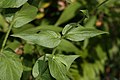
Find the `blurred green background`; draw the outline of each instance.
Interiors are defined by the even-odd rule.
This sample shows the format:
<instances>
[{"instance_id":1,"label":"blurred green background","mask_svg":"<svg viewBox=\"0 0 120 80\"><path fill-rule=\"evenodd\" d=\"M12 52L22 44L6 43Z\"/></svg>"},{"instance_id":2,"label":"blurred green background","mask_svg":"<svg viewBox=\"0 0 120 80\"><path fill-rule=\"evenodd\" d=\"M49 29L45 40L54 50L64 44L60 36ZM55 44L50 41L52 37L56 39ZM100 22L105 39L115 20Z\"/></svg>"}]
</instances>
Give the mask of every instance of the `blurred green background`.
<instances>
[{"instance_id":1,"label":"blurred green background","mask_svg":"<svg viewBox=\"0 0 120 80\"><path fill-rule=\"evenodd\" d=\"M85 27L95 28L101 30L109 32L109 35L101 35L94 38L88 39L84 41L80 42L74 42L66 41L66 40L61 43L58 48L57 48L60 54L66 54L64 55L75 54L80 55L81 57L75 60L70 69L69 77L73 80L120 80L120 0L105 0L107 1L101 0L29 0L28 2L32 5L33 5L39 8L39 11L37 15L35 20L19 28L13 28L10 34L14 33L25 32L28 30L37 30L35 31L50 29L48 30L53 30L57 32L61 32L62 28L67 24L72 23L78 23L84 26ZM14 38L10 36L7 43L6 48L10 48L16 52L16 54L20 55L24 66L24 72L22 77L21 80L34 80L31 75L31 69L36 60L45 53L50 53L51 49L46 48L29 44L22 40L17 38ZM11 15L19 9L0 9L0 12L2 12L0 16L0 47L1 45L4 37L8 29L8 26L12 16Z\"/></svg>"}]
</instances>

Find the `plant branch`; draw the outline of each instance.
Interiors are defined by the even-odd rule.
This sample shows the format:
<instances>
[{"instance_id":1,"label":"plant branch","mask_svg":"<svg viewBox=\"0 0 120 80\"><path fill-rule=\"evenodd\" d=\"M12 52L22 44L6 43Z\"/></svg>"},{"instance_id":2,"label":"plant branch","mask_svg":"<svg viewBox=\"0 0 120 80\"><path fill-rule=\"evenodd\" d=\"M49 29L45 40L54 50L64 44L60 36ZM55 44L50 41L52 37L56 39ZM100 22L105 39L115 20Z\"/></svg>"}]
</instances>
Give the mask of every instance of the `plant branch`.
<instances>
[{"instance_id":1,"label":"plant branch","mask_svg":"<svg viewBox=\"0 0 120 80\"><path fill-rule=\"evenodd\" d=\"M95 14L98 8L110 0L104 0L104 1L96 6L96 8L94 8L91 12Z\"/></svg>"},{"instance_id":2,"label":"plant branch","mask_svg":"<svg viewBox=\"0 0 120 80\"><path fill-rule=\"evenodd\" d=\"M57 49L55 47L52 52L52 57L54 55Z\"/></svg>"},{"instance_id":3,"label":"plant branch","mask_svg":"<svg viewBox=\"0 0 120 80\"><path fill-rule=\"evenodd\" d=\"M14 22L12 21L7 32L2 45L1 52L2 53L6 43L11 30Z\"/></svg>"},{"instance_id":4,"label":"plant branch","mask_svg":"<svg viewBox=\"0 0 120 80\"><path fill-rule=\"evenodd\" d=\"M43 58L44 63L45 62L46 56L45 52L43 56L45 56Z\"/></svg>"}]
</instances>

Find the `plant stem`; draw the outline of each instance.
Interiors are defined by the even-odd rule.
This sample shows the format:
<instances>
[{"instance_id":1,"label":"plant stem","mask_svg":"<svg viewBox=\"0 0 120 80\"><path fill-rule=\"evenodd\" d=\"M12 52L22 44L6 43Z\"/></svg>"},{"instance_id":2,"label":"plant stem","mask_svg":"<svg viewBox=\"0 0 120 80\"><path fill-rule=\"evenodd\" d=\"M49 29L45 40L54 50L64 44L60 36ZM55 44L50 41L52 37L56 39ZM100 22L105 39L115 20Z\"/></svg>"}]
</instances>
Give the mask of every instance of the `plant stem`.
<instances>
[{"instance_id":1,"label":"plant stem","mask_svg":"<svg viewBox=\"0 0 120 80\"><path fill-rule=\"evenodd\" d=\"M52 55L53 57L57 49L55 47L52 52Z\"/></svg>"},{"instance_id":2,"label":"plant stem","mask_svg":"<svg viewBox=\"0 0 120 80\"><path fill-rule=\"evenodd\" d=\"M101 6L108 1L110 0L104 0L104 1L96 6L91 12L92 13L96 14L97 9Z\"/></svg>"},{"instance_id":3,"label":"plant stem","mask_svg":"<svg viewBox=\"0 0 120 80\"><path fill-rule=\"evenodd\" d=\"M5 45L7 41L8 37L13 25L13 23L12 21L7 32L2 45L1 52L2 53Z\"/></svg>"},{"instance_id":4,"label":"plant stem","mask_svg":"<svg viewBox=\"0 0 120 80\"><path fill-rule=\"evenodd\" d=\"M45 63L46 56L45 52L44 55L43 60Z\"/></svg>"}]
</instances>

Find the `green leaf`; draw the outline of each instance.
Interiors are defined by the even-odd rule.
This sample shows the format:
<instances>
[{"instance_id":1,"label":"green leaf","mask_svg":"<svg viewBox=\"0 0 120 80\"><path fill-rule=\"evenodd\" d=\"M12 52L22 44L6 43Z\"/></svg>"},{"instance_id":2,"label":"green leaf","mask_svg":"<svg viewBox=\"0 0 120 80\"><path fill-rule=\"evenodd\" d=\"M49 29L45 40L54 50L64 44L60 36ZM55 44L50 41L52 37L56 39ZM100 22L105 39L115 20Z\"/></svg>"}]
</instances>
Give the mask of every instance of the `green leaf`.
<instances>
[{"instance_id":1,"label":"green leaf","mask_svg":"<svg viewBox=\"0 0 120 80\"><path fill-rule=\"evenodd\" d=\"M53 80L52 76L50 74L49 69L47 69L42 76L39 76L35 79L38 80Z\"/></svg>"},{"instance_id":2,"label":"green leaf","mask_svg":"<svg viewBox=\"0 0 120 80\"><path fill-rule=\"evenodd\" d=\"M58 46L61 41L61 35L60 34L53 31L47 31L49 30L45 31L41 31L40 33L29 34L25 33L16 34L12 35L12 36L21 38L27 41L28 42L40 45L46 47L50 48L54 48L54 47Z\"/></svg>"},{"instance_id":3,"label":"green leaf","mask_svg":"<svg viewBox=\"0 0 120 80\"><path fill-rule=\"evenodd\" d=\"M96 16L93 16L89 18L85 24L86 29L87 28L91 28L95 29ZM83 48L84 49L88 46L89 42L89 39L85 39L84 41Z\"/></svg>"},{"instance_id":4,"label":"green leaf","mask_svg":"<svg viewBox=\"0 0 120 80\"><path fill-rule=\"evenodd\" d=\"M76 27L76 23L70 23L72 24L68 24L63 28L62 33L64 35L68 33L72 28Z\"/></svg>"},{"instance_id":5,"label":"green leaf","mask_svg":"<svg viewBox=\"0 0 120 80\"><path fill-rule=\"evenodd\" d=\"M103 73L104 71L104 64L100 61L96 60L96 62L95 63L99 70Z\"/></svg>"},{"instance_id":6,"label":"green leaf","mask_svg":"<svg viewBox=\"0 0 120 80\"><path fill-rule=\"evenodd\" d=\"M47 68L47 63L42 60L40 60L38 59L34 65L32 72L32 73L35 78L38 76L43 74Z\"/></svg>"},{"instance_id":7,"label":"green leaf","mask_svg":"<svg viewBox=\"0 0 120 80\"><path fill-rule=\"evenodd\" d=\"M39 59L41 58L39 58L34 65L32 72L33 76L37 79L35 80L51 80L51 76L48 69L48 65L47 62L46 62L42 60Z\"/></svg>"},{"instance_id":8,"label":"green leaf","mask_svg":"<svg viewBox=\"0 0 120 80\"><path fill-rule=\"evenodd\" d=\"M35 26L31 24L26 24L18 28L12 28L12 30L14 34L18 33L22 33L27 31L27 30L35 28ZM28 32L31 33L32 29L31 31Z\"/></svg>"},{"instance_id":9,"label":"green leaf","mask_svg":"<svg viewBox=\"0 0 120 80\"><path fill-rule=\"evenodd\" d=\"M89 18L89 15L88 10L79 10L86 16L84 17Z\"/></svg>"},{"instance_id":10,"label":"green leaf","mask_svg":"<svg viewBox=\"0 0 120 80\"><path fill-rule=\"evenodd\" d=\"M19 59L17 55L15 53L8 51L2 51L4 52L0 54L0 80L20 80L23 70L23 68L22 64Z\"/></svg>"},{"instance_id":11,"label":"green leaf","mask_svg":"<svg viewBox=\"0 0 120 80\"><path fill-rule=\"evenodd\" d=\"M55 57L62 62L62 63L66 65L67 69L68 71L70 67L74 60L80 56L78 55L70 55L66 56L62 55L57 56L59 57Z\"/></svg>"},{"instance_id":12,"label":"green leaf","mask_svg":"<svg viewBox=\"0 0 120 80\"><path fill-rule=\"evenodd\" d=\"M14 25L12 25L16 28L20 27L30 22L35 19L35 18L37 14L37 8L28 4L27 2L24 6L23 4L23 6L20 11L19 11L15 14L14 21Z\"/></svg>"},{"instance_id":13,"label":"green leaf","mask_svg":"<svg viewBox=\"0 0 120 80\"><path fill-rule=\"evenodd\" d=\"M57 26L68 21L74 17L75 17L76 13L76 12L79 8L81 6L80 3L76 2L71 3L65 10L64 10L62 14L58 20L55 25Z\"/></svg>"},{"instance_id":14,"label":"green leaf","mask_svg":"<svg viewBox=\"0 0 120 80\"><path fill-rule=\"evenodd\" d=\"M91 16L87 22L86 21L85 27L90 28L94 28L95 29L96 16Z\"/></svg>"},{"instance_id":15,"label":"green leaf","mask_svg":"<svg viewBox=\"0 0 120 80\"><path fill-rule=\"evenodd\" d=\"M0 14L0 27L2 30L2 31L6 32L8 28L8 25L3 16ZM0 31L1 31L1 30L0 29Z\"/></svg>"},{"instance_id":16,"label":"green leaf","mask_svg":"<svg viewBox=\"0 0 120 80\"><path fill-rule=\"evenodd\" d=\"M107 56L105 52L100 45L99 45L95 47L97 53L97 57L98 56L100 60L104 60L104 62L107 58Z\"/></svg>"},{"instance_id":17,"label":"green leaf","mask_svg":"<svg viewBox=\"0 0 120 80\"><path fill-rule=\"evenodd\" d=\"M95 71L93 65L89 63L85 62L86 63L82 64L83 71L83 75L86 77L88 77L88 79L93 80L95 77Z\"/></svg>"},{"instance_id":18,"label":"green leaf","mask_svg":"<svg viewBox=\"0 0 120 80\"><path fill-rule=\"evenodd\" d=\"M87 49L85 48L87 47L89 43L89 39L85 39L83 45L83 49Z\"/></svg>"},{"instance_id":19,"label":"green leaf","mask_svg":"<svg viewBox=\"0 0 120 80\"><path fill-rule=\"evenodd\" d=\"M66 38L72 41L81 41L87 39L91 37L97 36L98 35L108 33L106 32L95 29L82 27L83 26L78 26L80 27L74 28L68 32L65 36L65 38Z\"/></svg>"},{"instance_id":20,"label":"green leaf","mask_svg":"<svg viewBox=\"0 0 120 80\"><path fill-rule=\"evenodd\" d=\"M61 32L62 30L62 28L58 26L50 25L41 25L39 26L35 29L46 30L50 30L58 32Z\"/></svg>"},{"instance_id":21,"label":"green leaf","mask_svg":"<svg viewBox=\"0 0 120 80\"><path fill-rule=\"evenodd\" d=\"M104 64L100 63L102 62L98 60L97 59L93 65L94 71L95 69L96 74L100 74L102 72L103 74L104 70Z\"/></svg>"},{"instance_id":22,"label":"green leaf","mask_svg":"<svg viewBox=\"0 0 120 80\"><path fill-rule=\"evenodd\" d=\"M66 74L67 74L67 69L65 65L58 59L54 56L53 57L49 57L48 60L50 72L53 77L57 80L69 80L69 79Z\"/></svg>"},{"instance_id":23,"label":"green leaf","mask_svg":"<svg viewBox=\"0 0 120 80\"><path fill-rule=\"evenodd\" d=\"M69 78L66 76L69 69L74 60L78 57L80 56L76 55L71 55L67 56L63 55L55 55L57 56L53 56L53 58L49 57L48 59L50 72L53 77L58 80L63 80L61 79L66 80ZM55 72L55 70L56 70L56 71ZM58 73L59 73L59 74L58 75Z\"/></svg>"},{"instance_id":24,"label":"green leaf","mask_svg":"<svg viewBox=\"0 0 120 80\"><path fill-rule=\"evenodd\" d=\"M34 50L34 46L30 44L25 44L23 50L24 48L24 54L32 54Z\"/></svg>"},{"instance_id":25,"label":"green leaf","mask_svg":"<svg viewBox=\"0 0 120 80\"><path fill-rule=\"evenodd\" d=\"M83 24L86 23L87 20L88 22L89 16L88 10L81 10L79 11L83 13L81 14L83 17L79 22L79 23L83 22Z\"/></svg>"},{"instance_id":26,"label":"green leaf","mask_svg":"<svg viewBox=\"0 0 120 80\"><path fill-rule=\"evenodd\" d=\"M85 49L84 51L81 50L77 47L71 42L67 40L63 39L62 40L58 47L56 48L59 50L67 52L69 55L69 52L73 52L77 55L79 55L83 58L87 58L85 57L89 54L88 53Z\"/></svg>"},{"instance_id":27,"label":"green leaf","mask_svg":"<svg viewBox=\"0 0 120 80\"><path fill-rule=\"evenodd\" d=\"M15 40L11 42L8 42L8 45L5 46L6 49L9 48L13 50L16 50L16 48L20 47L21 43L19 41Z\"/></svg>"},{"instance_id":28,"label":"green leaf","mask_svg":"<svg viewBox=\"0 0 120 80\"><path fill-rule=\"evenodd\" d=\"M78 55L83 55L81 53L83 52L78 49L80 48L78 48L73 44L71 44L73 43L67 40L63 39L62 40L58 47L56 48L62 51L69 52L74 52Z\"/></svg>"},{"instance_id":29,"label":"green leaf","mask_svg":"<svg viewBox=\"0 0 120 80\"><path fill-rule=\"evenodd\" d=\"M23 31L25 32L29 32L29 33L38 31L43 30L49 30L57 32L61 32L62 30L62 28L57 26L51 25L41 25L36 27Z\"/></svg>"},{"instance_id":30,"label":"green leaf","mask_svg":"<svg viewBox=\"0 0 120 80\"><path fill-rule=\"evenodd\" d=\"M28 1L29 0L0 0L0 8L18 8L19 7Z\"/></svg>"}]
</instances>

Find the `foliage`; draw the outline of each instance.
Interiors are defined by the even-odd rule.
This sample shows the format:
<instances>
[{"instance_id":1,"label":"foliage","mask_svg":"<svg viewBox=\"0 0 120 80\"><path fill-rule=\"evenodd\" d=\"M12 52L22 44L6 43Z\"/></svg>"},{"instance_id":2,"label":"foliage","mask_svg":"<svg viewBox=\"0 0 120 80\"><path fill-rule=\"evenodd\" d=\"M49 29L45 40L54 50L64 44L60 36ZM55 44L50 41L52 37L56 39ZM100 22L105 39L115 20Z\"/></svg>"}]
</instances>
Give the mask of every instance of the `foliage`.
<instances>
[{"instance_id":1,"label":"foliage","mask_svg":"<svg viewBox=\"0 0 120 80\"><path fill-rule=\"evenodd\" d=\"M61 0L0 0L0 58L0 80L58 80L95 80L106 79L112 80L120 78L117 73L116 66L120 70L119 57L120 51L119 53L120 41L119 37L120 32L119 23L120 20L118 15L120 11L119 7L120 1L116 0L105 0L107 1L101 0L65 0L67 1ZM111 69L115 70L110 74ZM103 69L106 65L105 70ZM109 31L109 36L108 34Z\"/></svg>"}]
</instances>

